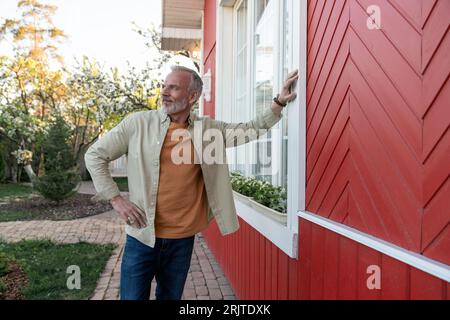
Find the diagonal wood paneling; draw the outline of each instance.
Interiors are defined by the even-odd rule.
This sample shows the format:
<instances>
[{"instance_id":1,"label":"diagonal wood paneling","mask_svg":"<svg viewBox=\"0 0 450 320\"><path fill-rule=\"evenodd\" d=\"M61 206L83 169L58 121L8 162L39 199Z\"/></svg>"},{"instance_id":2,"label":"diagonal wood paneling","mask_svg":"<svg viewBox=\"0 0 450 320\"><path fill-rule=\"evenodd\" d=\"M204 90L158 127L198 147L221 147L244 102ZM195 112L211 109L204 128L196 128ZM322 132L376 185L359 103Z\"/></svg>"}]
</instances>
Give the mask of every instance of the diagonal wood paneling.
<instances>
[{"instance_id":1,"label":"diagonal wood paneling","mask_svg":"<svg viewBox=\"0 0 450 320\"><path fill-rule=\"evenodd\" d=\"M307 133L306 201L308 210L351 226L442 262L450 263L450 121L450 1L446 0L341 0L333 1L313 0L308 5ZM366 24L368 17L366 7L377 4L381 10L381 30L370 30Z\"/></svg>"}]
</instances>

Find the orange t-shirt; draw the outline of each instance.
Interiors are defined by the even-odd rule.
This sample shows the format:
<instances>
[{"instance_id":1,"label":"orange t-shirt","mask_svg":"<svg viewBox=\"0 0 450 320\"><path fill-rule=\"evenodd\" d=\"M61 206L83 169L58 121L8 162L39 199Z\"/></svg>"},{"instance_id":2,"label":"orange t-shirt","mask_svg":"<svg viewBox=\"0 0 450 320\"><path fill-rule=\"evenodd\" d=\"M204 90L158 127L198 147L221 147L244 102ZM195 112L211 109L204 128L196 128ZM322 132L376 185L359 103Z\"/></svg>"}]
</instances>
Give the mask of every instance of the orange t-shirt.
<instances>
[{"instance_id":1,"label":"orange t-shirt","mask_svg":"<svg viewBox=\"0 0 450 320\"><path fill-rule=\"evenodd\" d=\"M188 124L180 124L172 122L169 127L161 150L160 159L160 169L159 186L157 196L155 223L155 235L159 238L177 239L191 236L201 231L206 228L208 224L207 211L207 196L202 173L200 165L194 163L194 147L187 130ZM190 155L184 153L190 150ZM173 135L175 141L171 140Z\"/></svg>"}]
</instances>

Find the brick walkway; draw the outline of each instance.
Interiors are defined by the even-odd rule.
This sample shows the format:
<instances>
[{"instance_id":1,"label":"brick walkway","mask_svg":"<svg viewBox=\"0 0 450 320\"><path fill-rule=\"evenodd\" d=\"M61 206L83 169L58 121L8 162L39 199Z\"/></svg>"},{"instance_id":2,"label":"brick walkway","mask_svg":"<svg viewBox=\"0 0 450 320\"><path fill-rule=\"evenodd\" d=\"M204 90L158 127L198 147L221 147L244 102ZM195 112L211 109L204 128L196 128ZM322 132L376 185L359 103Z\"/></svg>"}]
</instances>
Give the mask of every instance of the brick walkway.
<instances>
[{"instance_id":1,"label":"brick walkway","mask_svg":"<svg viewBox=\"0 0 450 320\"><path fill-rule=\"evenodd\" d=\"M0 239L9 242L15 242L26 239L46 239L61 243L74 243L82 241L101 244L110 243L118 244L118 248L113 253L101 275L93 296L91 300L115 300L119 298L120 267L125 236L123 223L113 210L99 215L70 221L28 221L0 222ZM232 289L201 235L197 235L195 243L191 266L188 276L183 296L184 300L217 300L226 299L233 300L235 297ZM78 192L91 194L93 190L92 184L84 183ZM152 282L151 299L154 299L156 283Z\"/></svg>"}]
</instances>

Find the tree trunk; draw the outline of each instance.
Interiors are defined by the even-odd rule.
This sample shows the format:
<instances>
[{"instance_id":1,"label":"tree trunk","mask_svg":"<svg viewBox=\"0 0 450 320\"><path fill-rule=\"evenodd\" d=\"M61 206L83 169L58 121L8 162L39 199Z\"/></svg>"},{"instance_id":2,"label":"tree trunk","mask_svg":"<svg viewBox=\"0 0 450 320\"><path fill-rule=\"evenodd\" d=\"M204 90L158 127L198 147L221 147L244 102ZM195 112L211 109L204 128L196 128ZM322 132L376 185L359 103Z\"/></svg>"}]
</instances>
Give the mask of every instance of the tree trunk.
<instances>
[{"instance_id":1,"label":"tree trunk","mask_svg":"<svg viewBox=\"0 0 450 320\"><path fill-rule=\"evenodd\" d=\"M10 168L11 178L12 183L14 183L14 184L18 182L17 179L17 177L18 167L16 163L13 163Z\"/></svg>"},{"instance_id":2,"label":"tree trunk","mask_svg":"<svg viewBox=\"0 0 450 320\"><path fill-rule=\"evenodd\" d=\"M81 146L77 156L76 163L78 170L79 173L83 181L84 180L90 180L90 177L88 172L86 166L84 158L86 153L88 149L91 144L87 145L85 145Z\"/></svg>"},{"instance_id":3,"label":"tree trunk","mask_svg":"<svg viewBox=\"0 0 450 320\"><path fill-rule=\"evenodd\" d=\"M36 175L33 170L31 164L27 164L29 165L25 165L24 168L30 180L30 182L34 182L33 181L36 176Z\"/></svg>"},{"instance_id":4,"label":"tree trunk","mask_svg":"<svg viewBox=\"0 0 450 320\"><path fill-rule=\"evenodd\" d=\"M43 150L41 147L41 152L40 157L37 176L41 177L41 176L45 175L44 156Z\"/></svg>"}]
</instances>

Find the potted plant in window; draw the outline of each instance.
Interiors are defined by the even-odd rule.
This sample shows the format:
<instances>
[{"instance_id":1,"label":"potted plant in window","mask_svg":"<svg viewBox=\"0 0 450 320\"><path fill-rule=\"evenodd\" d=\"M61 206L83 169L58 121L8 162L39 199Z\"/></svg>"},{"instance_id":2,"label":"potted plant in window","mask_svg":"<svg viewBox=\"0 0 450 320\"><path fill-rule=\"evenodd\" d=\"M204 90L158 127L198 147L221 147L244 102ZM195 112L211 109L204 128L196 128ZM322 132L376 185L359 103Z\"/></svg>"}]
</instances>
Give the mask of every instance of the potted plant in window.
<instances>
[{"instance_id":1,"label":"potted plant in window","mask_svg":"<svg viewBox=\"0 0 450 320\"><path fill-rule=\"evenodd\" d=\"M287 200L286 191L281 187L276 187L265 181L261 181L251 177L245 177L238 173L232 173L231 179L232 187L234 191L234 195L242 202L250 206L257 211L281 223L286 224L287 220Z\"/></svg>"}]
</instances>

